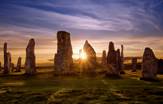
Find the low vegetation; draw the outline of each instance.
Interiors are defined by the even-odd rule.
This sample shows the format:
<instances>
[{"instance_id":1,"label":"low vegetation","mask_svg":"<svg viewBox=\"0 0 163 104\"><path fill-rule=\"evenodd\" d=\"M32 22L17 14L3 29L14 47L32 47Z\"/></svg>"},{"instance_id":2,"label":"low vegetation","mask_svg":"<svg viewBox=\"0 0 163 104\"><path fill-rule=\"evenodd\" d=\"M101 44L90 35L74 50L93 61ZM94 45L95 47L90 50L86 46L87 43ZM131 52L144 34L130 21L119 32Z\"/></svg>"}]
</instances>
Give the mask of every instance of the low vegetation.
<instances>
[{"instance_id":1,"label":"low vegetation","mask_svg":"<svg viewBox=\"0 0 163 104\"><path fill-rule=\"evenodd\" d=\"M36 76L31 77L27 77L20 75L14 75L6 77L1 77L0 82L0 104L109 104L107 103L116 104L159 104L163 103L163 77L162 75L158 76L160 80L160 82L148 82L140 80L139 81L140 73L139 71L132 73L130 71L126 71L126 74L122 76L122 79L111 79L101 76L92 77L86 76L54 76L53 73L46 73L40 74Z\"/></svg>"}]
</instances>

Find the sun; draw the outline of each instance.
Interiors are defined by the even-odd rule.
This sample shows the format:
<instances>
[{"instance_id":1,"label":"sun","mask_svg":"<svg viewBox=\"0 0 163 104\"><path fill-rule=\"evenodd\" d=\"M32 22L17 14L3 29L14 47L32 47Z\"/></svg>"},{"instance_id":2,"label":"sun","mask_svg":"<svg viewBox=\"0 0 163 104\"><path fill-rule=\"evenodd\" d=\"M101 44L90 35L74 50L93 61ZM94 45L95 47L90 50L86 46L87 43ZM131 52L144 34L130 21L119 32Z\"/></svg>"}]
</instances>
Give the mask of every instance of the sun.
<instances>
[{"instance_id":1,"label":"sun","mask_svg":"<svg viewBox=\"0 0 163 104\"><path fill-rule=\"evenodd\" d=\"M79 58L83 60L86 60L87 58L87 56L83 49L80 49L79 54Z\"/></svg>"}]
</instances>

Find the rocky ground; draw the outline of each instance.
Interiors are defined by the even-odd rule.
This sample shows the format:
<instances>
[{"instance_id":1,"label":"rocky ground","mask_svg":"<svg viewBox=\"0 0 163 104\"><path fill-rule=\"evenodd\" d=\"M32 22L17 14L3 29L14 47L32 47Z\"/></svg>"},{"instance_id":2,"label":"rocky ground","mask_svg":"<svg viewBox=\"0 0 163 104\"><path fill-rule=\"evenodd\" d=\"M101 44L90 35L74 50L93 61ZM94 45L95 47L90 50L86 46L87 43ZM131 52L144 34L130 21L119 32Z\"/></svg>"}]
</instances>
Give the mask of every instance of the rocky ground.
<instances>
[{"instance_id":1,"label":"rocky ground","mask_svg":"<svg viewBox=\"0 0 163 104\"><path fill-rule=\"evenodd\" d=\"M159 76L160 80L159 82L148 82L140 80L139 81L140 72L131 73L130 71L126 71L126 74L122 76L122 79L113 79L105 78L102 76L91 77L85 76L58 77L55 76L54 77L52 73L40 74L34 77L27 77L18 75L14 76L2 77L0 79L0 104L109 104L107 103L114 104L159 104L163 103L163 76L161 75Z\"/></svg>"}]
</instances>

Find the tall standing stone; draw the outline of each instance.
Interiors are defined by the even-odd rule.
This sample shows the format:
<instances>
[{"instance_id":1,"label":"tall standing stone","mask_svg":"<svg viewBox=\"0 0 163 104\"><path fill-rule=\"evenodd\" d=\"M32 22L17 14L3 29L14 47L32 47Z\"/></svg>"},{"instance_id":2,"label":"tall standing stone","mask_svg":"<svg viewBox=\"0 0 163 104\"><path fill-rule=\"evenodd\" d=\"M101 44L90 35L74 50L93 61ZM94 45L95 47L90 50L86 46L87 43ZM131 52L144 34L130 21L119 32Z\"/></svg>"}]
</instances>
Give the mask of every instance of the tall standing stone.
<instances>
[{"instance_id":1,"label":"tall standing stone","mask_svg":"<svg viewBox=\"0 0 163 104\"><path fill-rule=\"evenodd\" d=\"M121 45L121 63L122 71L124 68L124 47L125 46Z\"/></svg>"},{"instance_id":2,"label":"tall standing stone","mask_svg":"<svg viewBox=\"0 0 163 104\"><path fill-rule=\"evenodd\" d=\"M120 55L121 59L120 57L121 64L120 71L121 69L120 74L125 74L124 67L124 47L125 46L121 45L121 51Z\"/></svg>"},{"instance_id":3,"label":"tall standing stone","mask_svg":"<svg viewBox=\"0 0 163 104\"><path fill-rule=\"evenodd\" d=\"M122 71L122 67L121 64L122 66L121 61L120 49L117 49L116 54L117 52L116 57L116 72L119 73Z\"/></svg>"},{"instance_id":4,"label":"tall standing stone","mask_svg":"<svg viewBox=\"0 0 163 104\"><path fill-rule=\"evenodd\" d=\"M5 41L4 46L4 69L3 74L8 74L9 73L8 62L8 56L7 47L7 43Z\"/></svg>"},{"instance_id":5,"label":"tall standing stone","mask_svg":"<svg viewBox=\"0 0 163 104\"><path fill-rule=\"evenodd\" d=\"M134 57L132 59L132 72L136 72L137 66L137 59L138 58Z\"/></svg>"},{"instance_id":6,"label":"tall standing stone","mask_svg":"<svg viewBox=\"0 0 163 104\"><path fill-rule=\"evenodd\" d=\"M142 70L142 78L140 79L147 80L155 80L156 78L158 67L157 60L155 56L153 51L151 50L153 49L147 48L146 47L143 55Z\"/></svg>"},{"instance_id":7,"label":"tall standing stone","mask_svg":"<svg viewBox=\"0 0 163 104\"><path fill-rule=\"evenodd\" d=\"M2 71L1 61L0 64L0 71Z\"/></svg>"},{"instance_id":8,"label":"tall standing stone","mask_svg":"<svg viewBox=\"0 0 163 104\"><path fill-rule=\"evenodd\" d=\"M158 74L163 74L163 59L158 59Z\"/></svg>"},{"instance_id":9,"label":"tall standing stone","mask_svg":"<svg viewBox=\"0 0 163 104\"><path fill-rule=\"evenodd\" d=\"M21 57L18 57L17 65L16 68L16 72L21 72Z\"/></svg>"},{"instance_id":10,"label":"tall standing stone","mask_svg":"<svg viewBox=\"0 0 163 104\"><path fill-rule=\"evenodd\" d=\"M84 45L83 48L83 49L87 56L87 59L85 65L85 71L88 72L94 72L96 67L96 52L95 51L88 41L86 40Z\"/></svg>"},{"instance_id":11,"label":"tall standing stone","mask_svg":"<svg viewBox=\"0 0 163 104\"><path fill-rule=\"evenodd\" d=\"M12 66L11 59L11 55L9 51L7 54L7 59L8 63L7 61L7 66L9 70L9 72L12 71Z\"/></svg>"},{"instance_id":12,"label":"tall standing stone","mask_svg":"<svg viewBox=\"0 0 163 104\"><path fill-rule=\"evenodd\" d=\"M63 31L59 31L57 34L57 53L55 55L54 63L56 73L57 72L70 72L72 71L71 67L72 68L73 61L72 56L73 53L72 48L70 36L70 33Z\"/></svg>"},{"instance_id":13,"label":"tall standing stone","mask_svg":"<svg viewBox=\"0 0 163 104\"><path fill-rule=\"evenodd\" d=\"M34 39L30 39L26 49L26 53L25 66L25 74L30 75L32 75L36 73L36 68L35 53L35 40Z\"/></svg>"},{"instance_id":14,"label":"tall standing stone","mask_svg":"<svg viewBox=\"0 0 163 104\"><path fill-rule=\"evenodd\" d=\"M103 50L102 55L102 59L101 64L104 66L108 65L107 64L107 59L106 52L107 51Z\"/></svg>"},{"instance_id":15,"label":"tall standing stone","mask_svg":"<svg viewBox=\"0 0 163 104\"><path fill-rule=\"evenodd\" d=\"M116 52L114 47L114 43L112 42L109 43L109 48L107 58L107 64L109 64L113 66L116 66Z\"/></svg>"}]
</instances>

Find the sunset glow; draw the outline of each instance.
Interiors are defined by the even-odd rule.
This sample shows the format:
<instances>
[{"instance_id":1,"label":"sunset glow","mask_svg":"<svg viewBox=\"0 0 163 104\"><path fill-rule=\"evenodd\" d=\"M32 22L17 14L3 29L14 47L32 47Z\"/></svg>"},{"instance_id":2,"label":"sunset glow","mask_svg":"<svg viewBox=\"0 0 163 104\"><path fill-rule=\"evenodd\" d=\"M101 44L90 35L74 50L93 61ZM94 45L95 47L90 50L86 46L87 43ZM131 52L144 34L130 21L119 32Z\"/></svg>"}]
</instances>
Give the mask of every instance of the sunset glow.
<instances>
[{"instance_id":1,"label":"sunset glow","mask_svg":"<svg viewBox=\"0 0 163 104\"><path fill-rule=\"evenodd\" d=\"M87 58L87 56L85 52L83 52L85 51L81 49L79 52L79 58L83 60L86 60Z\"/></svg>"},{"instance_id":2,"label":"sunset glow","mask_svg":"<svg viewBox=\"0 0 163 104\"><path fill-rule=\"evenodd\" d=\"M56 37L57 31L62 30L67 31L71 33L71 39L73 51L73 58L78 59L79 57L83 57L83 55L79 55L79 51L84 43L85 40L89 40L89 41L93 46L97 54L97 56L101 56L102 51L104 50L108 51L108 44L111 40L116 44L116 48L120 48L121 43L124 45L124 56L142 56L145 47L150 47L155 51L157 58L162 58L163 48L162 49L163 39L163 20L162 22L163 14L162 10L163 8L163 4L162 0L106 0L102 1L98 0L82 0L76 1L72 0L68 1L64 0L59 0L49 1L47 0L42 2L29 0L28 1L20 0L4 0L0 4L1 9L0 10L0 50L0 60L3 64L3 43L7 41L9 50L12 54L12 59L15 64L17 57L21 56L24 57L25 55L25 48L29 39L33 37L36 41L36 51L37 63L49 62L49 59L52 59L57 50L57 41Z\"/></svg>"}]
</instances>

